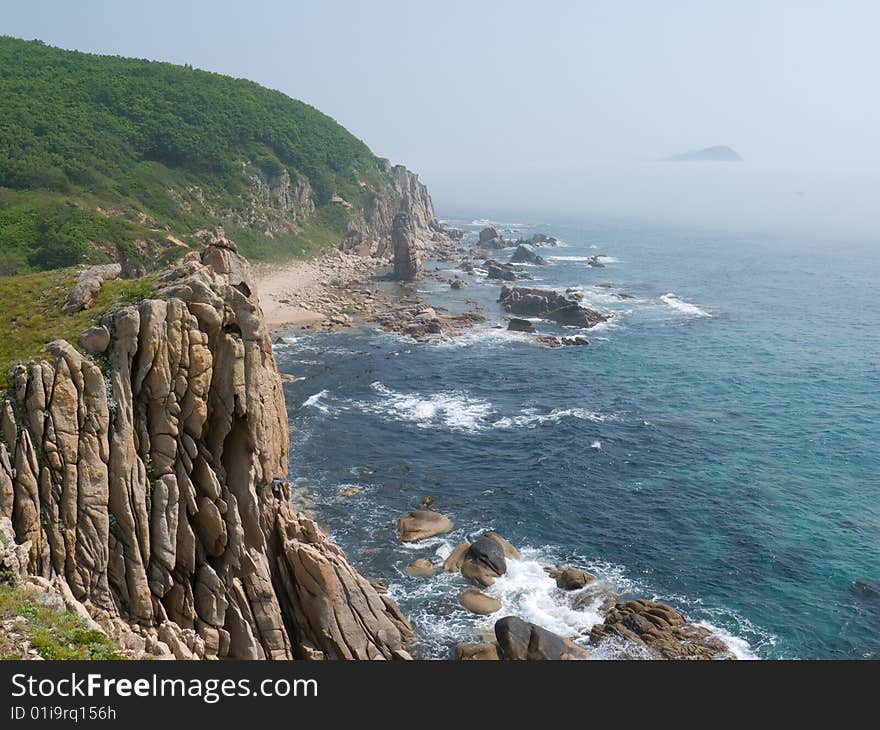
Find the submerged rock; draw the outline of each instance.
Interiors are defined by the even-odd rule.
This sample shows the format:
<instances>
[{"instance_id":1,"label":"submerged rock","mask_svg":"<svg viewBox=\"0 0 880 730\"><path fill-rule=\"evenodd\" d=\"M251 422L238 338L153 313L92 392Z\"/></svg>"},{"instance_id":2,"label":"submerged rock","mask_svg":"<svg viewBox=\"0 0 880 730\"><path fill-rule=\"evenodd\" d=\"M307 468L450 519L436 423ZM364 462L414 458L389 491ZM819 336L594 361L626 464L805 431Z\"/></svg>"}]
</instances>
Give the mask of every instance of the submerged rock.
<instances>
[{"instance_id":1,"label":"submerged rock","mask_svg":"<svg viewBox=\"0 0 880 730\"><path fill-rule=\"evenodd\" d=\"M555 579L557 586L563 590L569 591L581 589L595 580L595 576L580 569L569 567L556 570L549 571L550 577Z\"/></svg>"},{"instance_id":2,"label":"submerged rock","mask_svg":"<svg viewBox=\"0 0 880 730\"><path fill-rule=\"evenodd\" d=\"M431 562L424 558L418 558L411 563L404 571L411 577L430 577L434 575L435 569Z\"/></svg>"},{"instance_id":3,"label":"submerged rock","mask_svg":"<svg viewBox=\"0 0 880 730\"><path fill-rule=\"evenodd\" d=\"M510 331L515 331L529 333L534 333L537 331L531 321L519 318L510 318L507 329Z\"/></svg>"}]
</instances>

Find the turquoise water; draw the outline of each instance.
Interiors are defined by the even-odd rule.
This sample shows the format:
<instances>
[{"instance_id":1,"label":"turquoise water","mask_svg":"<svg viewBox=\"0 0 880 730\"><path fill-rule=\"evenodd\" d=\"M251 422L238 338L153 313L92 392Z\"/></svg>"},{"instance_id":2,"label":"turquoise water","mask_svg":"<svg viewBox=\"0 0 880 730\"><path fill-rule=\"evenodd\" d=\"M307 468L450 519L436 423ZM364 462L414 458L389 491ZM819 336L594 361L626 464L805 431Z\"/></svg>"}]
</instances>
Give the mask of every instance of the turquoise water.
<instances>
[{"instance_id":1,"label":"turquoise water","mask_svg":"<svg viewBox=\"0 0 880 730\"><path fill-rule=\"evenodd\" d=\"M566 247L540 249L552 265L531 268L537 286L580 287L586 304L615 314L612 324L587 333L592 345L552 350L531 345L528 337L499 330L498 284L475 276L461 293L428 279L422 295L441 306L461 309L463 296L480 301L490 321L455 341L421 345L366 329L296 337L275 349L281 369L304 378L286 386L293 439L291 475L350 558L366 573L385 580L421 634L421 656L447 656L451 646L492 624L456 608L457 576L410 580L401 570L419 555L438 561L458 540L492 526L524 549L524 561L494 590L509 611L567 633L586 630L599 618L594 608L576 608L551 588L539 568L542 561L576 562L605 578L623 594L657 596L717 630L744 656L767 658L856 658L880 656L880 294L880 257L867 245L841 241L810 243L620 225L547 225L532 227L514 224L507 237L543 230L564 240ZM455 534L415 547L400 546L393 537L394 519L429 493L456 524ZM596 253L609 257L605 269L590 268L583 259ZM348 484L361 488L353 498L336 496Z\"/></svg>"}]
</instances>

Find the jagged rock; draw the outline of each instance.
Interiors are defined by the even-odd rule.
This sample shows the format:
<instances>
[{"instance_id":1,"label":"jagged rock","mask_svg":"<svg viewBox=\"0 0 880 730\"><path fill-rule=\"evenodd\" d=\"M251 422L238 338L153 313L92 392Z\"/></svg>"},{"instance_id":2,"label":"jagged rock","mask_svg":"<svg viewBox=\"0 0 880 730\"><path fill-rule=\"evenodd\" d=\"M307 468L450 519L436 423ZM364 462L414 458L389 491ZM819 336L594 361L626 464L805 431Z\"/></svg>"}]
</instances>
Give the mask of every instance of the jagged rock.
<instances>
[{"instance_id":1,"label":"jagged rock","mask_svg":"<svg viewBox=\"0 0 880 730\"><path fill-rule=\"evenodd\" d=\"M91 307L104 282L121 277L123 267L117 263L88 267L78 275L74 287L70 293L62 310L64 314L72 314Z\"/></svg>"},{"instance_id":2,"label":"jagged rock","mask_svg":"<svg viewBox=\"0 0 880 730\"><path fill-rule=\"evenodd\" d=\"M560 341L562 345L567 346L586 346L590 344L589 339L582 335L577 335L572 337L562 337Z\"/></svg>"},{"instance_id":3,"label":"jagged rock","mask_svg":"<svg viewBox=\"0 0 880 730\"><path fill-rule=\"evenodd\" d=\"M394 218L391 232L393 256L394 277L399 280L408 281L415 279L420 274L421 264L416 247L411 219L408 212L401 211Z\"/></svg>"},{"instance_id":4,"label":"jagged rock","mask_svg":"<svg viewBox=\"0 0 880 730\"><path fill-rule=\"evenodd\" d=\"M46 360L15 367L10 394L0 410L0 516L10 520L16 548L4 547L4 564L23 564L31 580L50 580L69 605L79 605L115 642L161 656L184 658L404 658L413 633L393 601L362 578L309 519L291 513L289 485L281 481L288 469L288 427L282 387L249 266L220 229L202 233L207 245L156 277L157 297L107 313L100 322L109 334L107 380L99 368L63 340L48 344ZM131 626L143 631L133 639Z\"/></svg>"},{"instance_id":5,"label":"jagged rock","mask_svg":"<svg viewBox=\"0 0 880 730\"><path fill-rule=\"evenodd\" d=\"M552 320L560 324L588 328L607 320L607 316L597 311L583 307L555 291L503 285L501 291L499 302L506 311L526 317L539 317Z\"/></svg>"},{"instance_id":6,"label":"jagged rock","mask_svg":"<svg viewBox=\"0 0 880 730\"><path fill-rule=\"evenodd\" d=\"M502 606L501 602L495 598L486 594L475 588L467 588L459 594L458 600L461 605L473 613L480 615L489 615L500 610Z\"/></svg>"},{"instance_id":7,"label":"jagged rock","mask_svg":"<svg viewBox=\"0 0 880 730\"><path fill-rule=\"evenodd\" d=\"M501 658L497 644L485 642L487 643L460 643L455 646L454 655L455 659L463 661L486 660L500 660Z\"/></svg>"},{"instance_id":8,"label":"jagged rock","mask_svg":"<svg viewBox=\"0 0 880 730\"><path fill-rule=\"evenodd\" d=\"M660 658L671 659L700 659L735 658L725 643L707 629L690 623L682 613L665 604L645 599L616 602L606 613L604 623L594 626L590 633L591 642L597 645L612 637L624 640Z\"/></svg>"},{"instance_id":9,"label":"jagged rock","mask_svg":"<svg viewBox=\"0 0 880 730\"><path fill-rule=\"evenodd\" d=\"M519 243L510 260L511 263L527 263L537 265L546 265L547 261L542 257L535 253L533 246L527 243Z\"/></svg>"},{"instance_id":10,"label":"jagged rock","mask_svg":"<svg viewBox=\"0 0 880 730\"><path fill-rule=\"evenodd\" d=\"M435 571L434 566L426 559L422 558L418 558L411 563L404 571L411 577L430 577L434 575Z\"/></svg>"},{"instance_id":11,"label":"jagged rock","mask_svg":"<svg viewBox=\"0 0 880 730\"><path fill-rule=\"evenodd\" d=\"M484 267L487 273L487 278L510 281L530 278L527 274L523 273L522 267L508 263L502 263L488 258L484 263Z\"/></svg>"},{"instance_id":12,"label":"jagged rock","mask_svg":"<svg viewBox=\"0 0 880 730\"><path fill-rule=\"evenodd\" d=\"M466 282L462 279L455 277L450 283L451 289L455 290L459 290L465 288Z\"/></svg>"},{"instance_id":13,"label":"jagged rock","mask_svg":"<svg viewBox=\"0 0 880 730\"><path fill-rule=\"evenodd\" d=\"M79 341L79 345L86 351L93 354L100 354L106 352L110 344L110 334L106 327L102 325L87 328L80 336Z\"/></svg>"},{"instance_id":14,"label":"jagged rock","mask_svg":"<svg viewBox=\"0 0 880 730\"><path fill-rule=\"evenodd\" d=\"M399 518L396 529L398 537L401 542L414 542L438 535L450 532L453 528L453 523L448 517L432 510L418 509L410 512Z\"/></svg>"},{"instance_id":15,"label":"jagged rock","mask_svg":"<svg viewBox=\"0 0 880 730\"><path fill-rule=\"evenodd\" d=\"M529 333L535 333L536 330L532 322L526 319L516 318L510 318L507 329L510 331L515 331Z\"/></svg>"},{"instance_id":16,"label":"jagged rock","mask_svg":"<svg viewBox=\"0 0 880 730\"><path fill-rule=\"evenodd\" d=\"M524 621L516 617L510 616L498 620L495 624L495 633L503 658L509 660L569 660L586 659L590 653L570 640L559 636L539 626Z\"/></svg>"},{"instance_id":17,"label":"jagged rock","mask_svg":"<svg viewBox=\"0 0 880 730\"><path fill-rule=\"evenodd\" d=\"M488 227L481 230L479 234L479 245L482 247L498 249L506 247L507 244L495 227Z\"/></svg>"}]
</instances>

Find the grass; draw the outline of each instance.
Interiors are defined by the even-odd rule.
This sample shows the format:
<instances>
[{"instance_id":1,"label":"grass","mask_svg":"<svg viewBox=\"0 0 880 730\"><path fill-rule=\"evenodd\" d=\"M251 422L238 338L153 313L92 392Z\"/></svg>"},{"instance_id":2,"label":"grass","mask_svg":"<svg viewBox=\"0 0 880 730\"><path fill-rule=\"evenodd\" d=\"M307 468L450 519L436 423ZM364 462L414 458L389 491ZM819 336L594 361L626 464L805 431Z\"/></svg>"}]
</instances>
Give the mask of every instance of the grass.
<instances>
[{"instance_id":1,"label":"grass","mask_svg":"<svg viewBox=\"0 0 880 730\"><path fill-rule=\"evenodd\" d=\"M102 287L92 308L72 315L63 314L61 310L77 276L77 269L65 269L15 276L0 277L0 368L0 390L5 391L9 385L8 376L13 362L26 362L41 355L49 342L59 339L66 340L76 347L81 332L98 321L104 313L116 307L138 302L154 294L153 277L147 276L140 279L107 281Z\"/></svg>"},{"instance_id":2,"label":"grass","mask_svg":"<svg viewBox=\"0 0 880 730\"><path fill-rule=\"evenodd\" d=\"M37 598L38 591L34 588L0 585L0 620L4 621L20 616L26 620L16 622L15 629L45 660L107 660L125 658L103 633L90 629L78 615L68 611L59 613L40 603ZM0 660L23 659L21 645L12 640L6 632L0 632Z\"/></svg>"}]
</instances>

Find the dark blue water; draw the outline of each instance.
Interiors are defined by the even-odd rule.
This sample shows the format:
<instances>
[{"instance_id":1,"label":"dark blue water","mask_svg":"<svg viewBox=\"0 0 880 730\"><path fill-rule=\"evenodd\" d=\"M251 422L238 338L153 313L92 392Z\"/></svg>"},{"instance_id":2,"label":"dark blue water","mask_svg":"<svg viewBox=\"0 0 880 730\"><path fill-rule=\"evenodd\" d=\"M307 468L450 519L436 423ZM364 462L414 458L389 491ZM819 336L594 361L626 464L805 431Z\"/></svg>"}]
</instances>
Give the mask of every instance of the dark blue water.
<instances>
[{"instance_id":1,"label":"dark blue water","mask_svg":"<svg viewBox=\"0 0 880 730\"><path fill-rule=\"evenodd\" d=\"M541 572L541 562L578 563L608 580L619 592L659 597L718 630L739 654L765 658L880 657L880 257L870 247L844 241L811 243L619 226L559 225L541 227L569 245L540 252L555 259L550 266L530 269L540 286L579 287L587 304L616 314L612 325L588 332L591 346L548 349L532 345L528 336L499 331L498 284L475 276L461 293L429 280L423 294L438 305L461 309L464 296L480 301L490 321L455 341L421 344L364 329L334 334L300 335L275 350L281 370L304 378L285 386L292 431L292 474L301 494L363 573L385 580L420 632L422 656L446 656L454 642L472 639L493 620L474 617L456 606L461 576L409 579L401 570L417 556L439 561L458 540L491 526L524 550L525 559L492 589L509 611L571 635L599 620L594 606L573 606ZM457 523L454 534L416 547L399 545L393 535L394 520L428 494ZM610 257L604 269L589 268L582 258L598 253ZM352 484L362 490L353 497L338 497L339 490Z\"/></svg>"}]
</instances>

